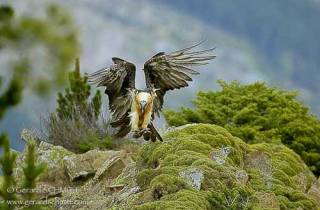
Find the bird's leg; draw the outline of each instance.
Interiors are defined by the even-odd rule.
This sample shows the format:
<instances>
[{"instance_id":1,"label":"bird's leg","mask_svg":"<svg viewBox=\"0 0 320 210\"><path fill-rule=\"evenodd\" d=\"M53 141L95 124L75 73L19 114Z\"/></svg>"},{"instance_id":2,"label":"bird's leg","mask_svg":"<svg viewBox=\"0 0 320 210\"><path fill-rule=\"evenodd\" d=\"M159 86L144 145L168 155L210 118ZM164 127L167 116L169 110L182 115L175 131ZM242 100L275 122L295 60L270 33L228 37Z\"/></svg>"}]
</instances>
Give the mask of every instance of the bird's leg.
<instances>
[{"instance_id":1,"label":"bird's leg","mask_svg":"<svg viewBox=\"0 0 320 210\"><path fill-rule=\"evenodd\" d=\"M151 134L151 130L148 128L144 128L140 129L132 131L133 132L133 136L134 138L138 138L142 136L143 135L149 135L150 132Z\"/></svg>"},{"instance_id":2,"label":"bird's leg","mask_svg":"<svg viewBox=\"0 0 320 210\"><path fill-rule=\"evenodd\" d=\"M152 134L151 130L147 127L148 128L145 128L141 129L141 132L144 138L144 140L148 141L150 138Z\"/></svg>"}]
</instances>

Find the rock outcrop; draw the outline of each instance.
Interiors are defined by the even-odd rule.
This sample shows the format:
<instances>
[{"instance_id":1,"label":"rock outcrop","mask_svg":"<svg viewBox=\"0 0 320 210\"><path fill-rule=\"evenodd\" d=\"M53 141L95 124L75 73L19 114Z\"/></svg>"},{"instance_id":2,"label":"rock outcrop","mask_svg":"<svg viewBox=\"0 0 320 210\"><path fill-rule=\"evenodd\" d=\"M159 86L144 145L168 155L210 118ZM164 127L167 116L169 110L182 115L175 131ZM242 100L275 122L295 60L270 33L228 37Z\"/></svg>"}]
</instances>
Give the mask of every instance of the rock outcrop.
<instances>
[{"instance_id":1,"label":"rock outcrop","mask_svg":"<svg viewBox=\"0 0 320 210\"><path fill-rule=\"evenodd\" d=\"M248 145L219 126L202 124L195 124L169 130L164 136L164 142L149 143L141 145L139 151L132 153L122 149L105 151L92 150L82 154L75 154L60 147L41 142L37 149L37 161L48 164L48 169L40 178L38 184L38 199L48 199L51 203L51 209L67 210L136 209L140 210L165 209L251 209L315 209L320 208L320 180L317 180L297 154L283 145L265 144L258 144ZM17 161L17 166L21 165L25 154L21 153ZM15 174L18 178L21 173L21 169L17 168Z\"/></svg>"}]
</instances>

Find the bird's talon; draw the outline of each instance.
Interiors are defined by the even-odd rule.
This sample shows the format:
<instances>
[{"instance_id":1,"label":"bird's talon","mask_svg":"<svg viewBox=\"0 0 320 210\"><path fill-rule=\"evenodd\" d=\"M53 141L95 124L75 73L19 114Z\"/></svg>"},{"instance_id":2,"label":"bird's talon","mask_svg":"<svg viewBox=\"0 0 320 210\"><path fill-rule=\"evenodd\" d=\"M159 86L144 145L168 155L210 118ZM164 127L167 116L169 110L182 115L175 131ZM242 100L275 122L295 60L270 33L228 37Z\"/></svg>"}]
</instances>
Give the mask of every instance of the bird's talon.
<instances>
[{"instance_id":1,"label":"bird's talon","mask_svg":"<svg viewBox=\"0 0 320 210\"><path fill-rule=\"evenodd\" d=\"M149 141L151 137L152 133L149 131L145 132L144 131L143 136L144 140Z\"/></svg>"},{"instance_id":2,"label":"bird's talon","mask_svg":"<svg viewBox=\"0 0 320 210\"><path fill-rule=\"evenodd\" d=\"M142 131L137 130L133 131L133 138L137 138L141 137L142 133L140 132Z\"/></svg>"}]
</instances>

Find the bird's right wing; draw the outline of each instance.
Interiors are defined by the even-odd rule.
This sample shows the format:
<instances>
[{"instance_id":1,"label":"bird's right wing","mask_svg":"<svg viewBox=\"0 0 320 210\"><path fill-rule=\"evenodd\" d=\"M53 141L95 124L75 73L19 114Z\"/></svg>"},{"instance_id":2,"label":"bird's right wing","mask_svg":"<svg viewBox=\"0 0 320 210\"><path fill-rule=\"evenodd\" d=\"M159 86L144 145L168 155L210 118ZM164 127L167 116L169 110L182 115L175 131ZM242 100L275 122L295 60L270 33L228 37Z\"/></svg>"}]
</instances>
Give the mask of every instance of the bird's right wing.
<instances>
[{"instance_id":1,"label":"bird's right wing","mask_svg":"<svg viewBox=\"0 0 320 210\"><path fill-rule=\"evenodd\" d=\"M98 87L103 85L106 89L105 92L108 96L109 100L109 108L111 111L112 116L111 123L112 127L119 127L118 131L117 136L121 137L125 135L130 132L130 119L129 115L131 107L132 99L132 92L131 90L135 89L135 74L136 70L135 65L122 59L113 57L112 59L114 63L109 67L104 68L98 71L88 75L89 83L92 84L97 84Z\"/></svg>"}]
</instances>

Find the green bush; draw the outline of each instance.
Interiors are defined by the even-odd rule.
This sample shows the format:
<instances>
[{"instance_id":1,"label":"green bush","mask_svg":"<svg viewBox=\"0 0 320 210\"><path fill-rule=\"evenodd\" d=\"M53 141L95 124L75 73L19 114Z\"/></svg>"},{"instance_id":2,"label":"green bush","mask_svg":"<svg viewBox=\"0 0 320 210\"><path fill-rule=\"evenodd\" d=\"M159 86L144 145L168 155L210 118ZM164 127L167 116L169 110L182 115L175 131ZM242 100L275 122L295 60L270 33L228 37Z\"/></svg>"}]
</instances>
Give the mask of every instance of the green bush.
<instances>
[{"instance_id":1,"label":"green bush","mask_svg":"<svg viewBox=\"0 0 320 210\"><path fill-rule=\"evenodd\" d=\"M69 74L69 87L65 89L64 93L58 93L58 101L57 99L58 106L55 113L51 114L48 119L43 119L44 133L45 140L55 145L60 145L71 151L78 152L85 152L93 148L108 149L113 148L111 134L112 131L107 121L101 113L101 95L99 90L96 91L93 97L91 97L90 88L89 84L87 82L87 77L81 76L80 71L79 62L77 59L74 71Z\"/></svg>"},{"instance_id":2,"label":"green bush","mask_svg":"<svg viewBox=\"0 0 320 210\"><path fill-rule=\"evenodd\" d=\"M242 85L237 82L233 82L229 84L219 80L222 90L218 91L199 92L194 102L196 109L183 108L178 112L172 110L168 110L164 112L167 123L171 126L178 126L190 123L208 123L222 126L228 130L231 134L240 138L249 143L259 143L263 142L274 143L279 143L281 142L297 152L316 175L320 175L320 122L318 118L308 112L308 108L296 99L297 93L280 90L276 88L267 87L264 83L259 82L248 85Z\"/></svg>"},{"instance_id":3,"label":"green bush","mask_svg":"<svg viewBox=\"0 0 320 210\"><path fill-rule=\"evenodd\" d=\"M100 138L95 135L91 136L85 136L85 139L81 140L80 141L78 145L79 152L83 153L88 151L94 148L105 149L110 149L114 147L114 145L111 137L109 136L104 137L106 138Z\"/></svg>"}]
</instances>

